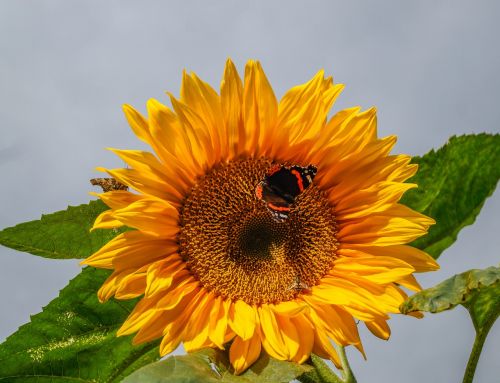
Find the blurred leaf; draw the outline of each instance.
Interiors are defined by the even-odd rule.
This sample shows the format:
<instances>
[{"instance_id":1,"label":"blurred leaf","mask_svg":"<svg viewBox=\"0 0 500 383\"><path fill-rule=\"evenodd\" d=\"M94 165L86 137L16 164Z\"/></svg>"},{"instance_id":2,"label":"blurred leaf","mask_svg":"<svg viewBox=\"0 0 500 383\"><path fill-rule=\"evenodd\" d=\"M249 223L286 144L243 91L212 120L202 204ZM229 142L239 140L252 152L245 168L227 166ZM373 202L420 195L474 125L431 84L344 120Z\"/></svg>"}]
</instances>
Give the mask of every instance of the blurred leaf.
<instances>
[{"instance_id":1,"label":"blurred leaf","mask_svg":"<svg viewBox=\"0 0 500 383\"><path fill-rule=\"evenodd\" d=\"M500 135L480 134L452 137L448 143L437 151L432 150L422 157L414 157L412 162L419 164L419 172L408 181L418 184L419 188L408 191L403 197L401 202L414 209L435 219L437 224L431 227L427 235L415 241L413 245L427 252L432 256L437 259L443 251L454 243L460 230L465 226L472 224L479 213L485 201L494 191L500 176Z\"/></svg>"},{"instance_id":2,"label":"blurred leaf","mask_svg":"<svg viewBox=\"0 0 500 383\"><path fill-rule=\"evenodd\" d=\"M23 382L50 383L99 382L118 382L138 368L159 359L158 342L132 346L131 337L116 337L116 332L136 303L136 300L124 301L110 301L105 304L98 303L97 290L109 274L108 271L91 268L86 268L60 292L60 296L48 304L41 313L32 316L31 322L22 326L0 346L0 382L12 383Z\"/></svg>"},{"instance_id":3,"label":"blurred leaf","mask_svg":"<svg viewBox=\"0 0 500 383\"><path fill-rule=\"evenodd\" d=\"M198 352L180 356L172 356L162 361L151 364L140 369L125 379L122 383L195 383L199 382L214 383L287 383L302 374L313 369L308 365L300 365L290 362L279 361L271 358L263 352L260 357L249 369L239 376L232 375L229 361L227 357L227 352L211 349L205 349Z\"/></svg>"},{"instance_id":4,"label":"blurred leaf","mask_svg":"<svg viewBox=\"0 0 500 383\"><path fill-rule=\"evenodd\" d=\"M95 230L91 234L90 230L97 216L108 208L102 201L98 200L87 204L71 207L66 210L42 216L40 220L26 222L0 231L0 244L11 248L47 258L65 259L78 258L86 258L97 250L123 230Z\"/></svg>"}]
</instances>

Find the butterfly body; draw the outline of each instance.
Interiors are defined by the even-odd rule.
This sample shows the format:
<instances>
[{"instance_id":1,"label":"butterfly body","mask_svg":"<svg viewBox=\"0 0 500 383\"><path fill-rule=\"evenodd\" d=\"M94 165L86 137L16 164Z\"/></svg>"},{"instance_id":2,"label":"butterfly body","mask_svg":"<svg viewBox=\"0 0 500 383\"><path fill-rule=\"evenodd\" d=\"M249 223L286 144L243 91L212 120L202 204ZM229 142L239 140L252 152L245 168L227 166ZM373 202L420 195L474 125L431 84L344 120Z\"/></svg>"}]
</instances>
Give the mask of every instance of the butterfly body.
<instances>
[{"instance_id":1,"label":"butterfly body","mask_svg":"<svg viewBox=\"0 0 500 383\"><path fill-rule=\"evenodd\" d=\"M317 171L314 165L303 167L296 165L289 167L277 164L270 168L263 180L257 185L255 191L256 197L266 203L266 206L277 222L282 222L289 217L290 207L295 201L298 195L304 191L312 183Z\"/></svg>"}]
</instances>

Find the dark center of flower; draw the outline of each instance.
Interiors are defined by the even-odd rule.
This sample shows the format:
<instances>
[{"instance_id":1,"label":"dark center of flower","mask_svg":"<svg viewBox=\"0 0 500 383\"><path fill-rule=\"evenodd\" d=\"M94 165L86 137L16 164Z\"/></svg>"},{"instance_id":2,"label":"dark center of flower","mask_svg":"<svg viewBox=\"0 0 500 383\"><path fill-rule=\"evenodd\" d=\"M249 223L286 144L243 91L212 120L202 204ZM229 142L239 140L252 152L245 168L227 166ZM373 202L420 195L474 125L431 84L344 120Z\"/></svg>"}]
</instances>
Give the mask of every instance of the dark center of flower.
<instances>
[{"instance_id":1,"label":"dark center of flower","mask_svg":"<svg viewBox=\"0 0 500 383\"><path fill-rule=\"evenodd\" d=\"M336 227L333 211L326 198L314 183L298 196L291 208L289 218L282 222L275 221L263 202L255 197L255 187L273 164L269 159L247 159L234 161L217 166L197 182L185 200L181 209L180 253L193 274L205 288L223 296L233 299L241 299L250 304L270 303L291 300L306 286L314 286L331 267L337 250Z\"/></svg>"}]
</instances>

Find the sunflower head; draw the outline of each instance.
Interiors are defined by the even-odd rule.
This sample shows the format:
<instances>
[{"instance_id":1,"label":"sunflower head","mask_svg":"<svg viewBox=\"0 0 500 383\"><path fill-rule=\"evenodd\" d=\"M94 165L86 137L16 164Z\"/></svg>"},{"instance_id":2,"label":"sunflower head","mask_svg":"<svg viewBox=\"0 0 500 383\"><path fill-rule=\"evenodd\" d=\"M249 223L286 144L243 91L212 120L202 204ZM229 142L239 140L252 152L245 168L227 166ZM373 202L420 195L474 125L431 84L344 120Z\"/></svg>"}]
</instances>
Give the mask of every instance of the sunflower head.
<instances>
[{"instance_id":1,"label":"sunflower head","mask_svg":"<svg viewBox=\"0 0 500 383\"><path fill-rule=\"evenodd\" d=\"M206 347L226 348L230 343L229 356L236 373L241 373L257 359L262 348L274 358L302 363L315 353L340 365L334 345L353 345L363 352L355 319L364 322L370 331L380 338L387 339L391 333L386 322L407 296L401 288L420 289L412 273L438 269L436 262L425 253L405 244L426 233L433 220L397 203L404 192L417 185L403 182L417 172L408 155L389 155L396 137L377 138L375 109L363 111L356 107L340 111L328 118L329 111L343 87L319 71L308 83L291 88L278 102L259 62L248 61L243 81L232 62L228 59L219 93L195 75L184 73L179 99L170 95L171 107L149 99L146 118L127 104L124 108L126 118L137 136L152 147L156 155L144 151L110 149L129 165L124 169L100 169L131 190L114 190L98 195L110 208L97 218L94 228L112 228L127 226L136 229L122 233L82 263L114 271L99 290L99 300L142 298L119 331L118 335L135 334L134 344L161 338L160 354L168 354L182 342L187 352Z\"/></svg>"}]
</instances>

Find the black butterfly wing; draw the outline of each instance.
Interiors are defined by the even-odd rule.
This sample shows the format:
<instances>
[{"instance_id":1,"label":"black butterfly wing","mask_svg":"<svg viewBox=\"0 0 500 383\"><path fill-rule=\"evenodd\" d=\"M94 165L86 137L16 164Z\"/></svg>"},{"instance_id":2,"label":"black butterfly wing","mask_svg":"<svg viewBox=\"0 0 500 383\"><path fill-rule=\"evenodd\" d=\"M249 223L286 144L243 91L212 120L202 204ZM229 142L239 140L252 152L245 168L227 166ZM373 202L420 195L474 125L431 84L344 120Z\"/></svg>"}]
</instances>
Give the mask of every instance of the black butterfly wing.
<instances>
[{"instance_id":1,"label":"black butterfly wing","mask_svg":"<svg viewBox=\"0 0 500 383\"><path fill-rule=\"evenodd\" d=\"M256 193L257 197L265 202L267 208L273 216L276 221L281 222L285 220L289 217L290 207L290 203L284 198L280 195L275 193L275 192L264 180L256 187Z\"/></svg>"},{"instance_id":2,"label":"black butterfly wing","mask_svg":"<svg viewBox=\"0 0 500 383\"><path fill-rule=\"evenodd\" d=\"M297 181L297 176L291 172L291 170L284 167L280 167L282 168L270 175L266 176L266 183L272 191L274 193L280 196L290 204L292 204L297 196L300 194L301 190Z\"/></svg>"}]
</instances>

